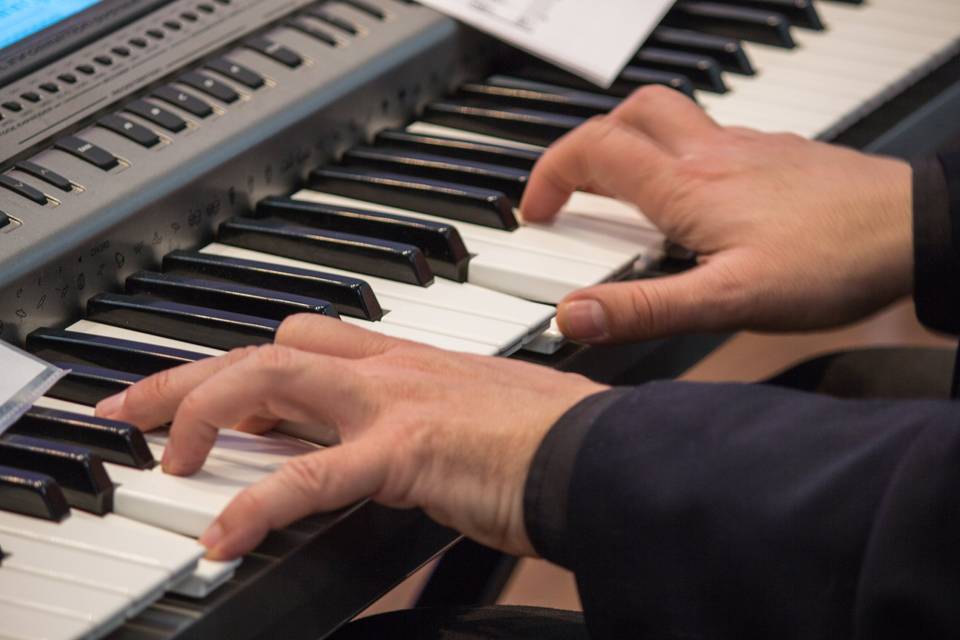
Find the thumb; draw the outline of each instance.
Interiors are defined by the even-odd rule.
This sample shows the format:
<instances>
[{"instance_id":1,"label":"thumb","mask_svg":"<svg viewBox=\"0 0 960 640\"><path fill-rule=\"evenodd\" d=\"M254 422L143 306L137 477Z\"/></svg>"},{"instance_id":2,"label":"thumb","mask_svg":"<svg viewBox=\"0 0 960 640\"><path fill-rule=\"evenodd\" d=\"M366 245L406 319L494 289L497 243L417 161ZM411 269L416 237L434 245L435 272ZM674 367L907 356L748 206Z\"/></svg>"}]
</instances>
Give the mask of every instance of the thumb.
<instances>
[{"instance_id":1,"label":"thumb","mask_svg":"<svg viewBox=\"0 0 960 640\"><path fill-rule=\"evenodd\" d=\"M387 464L385 449L373 438L366 438L293 458L276 472L239 493L201 536L200 541L208 550L207 557L216 560L227 560L241 556L254 549L270 530L280 528L314 513L342 508L376 494L385 481Z\"/></svg>"},{"instance_id":2,"label":"thumb","mask_svg":"<svg viewBox=\"0 0 960 640\"><path fill-rule=\"evenodd\" d=\"M589 343L616 343L642 340L680 333L717 330L735 325L742 310L734 300L734 294L738 288L718 276L717 270L713 264L701 266L682 274L657 278L599 285L575 292L562 301L558 309L558 322L561 330L568 338Z\"/></svg>"}]
</instances>

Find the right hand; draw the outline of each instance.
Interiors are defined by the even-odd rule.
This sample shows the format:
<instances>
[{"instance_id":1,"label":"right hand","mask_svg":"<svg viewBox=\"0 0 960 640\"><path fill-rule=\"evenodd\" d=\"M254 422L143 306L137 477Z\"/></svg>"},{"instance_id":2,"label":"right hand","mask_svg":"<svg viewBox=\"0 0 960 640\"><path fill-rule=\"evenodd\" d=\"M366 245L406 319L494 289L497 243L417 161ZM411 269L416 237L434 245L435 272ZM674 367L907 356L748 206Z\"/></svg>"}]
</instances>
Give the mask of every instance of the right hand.
<instances>
[{"instance_id":1,"label":"right hand","mask_svg":"<svg viewBox=\"0 0 960 640\"><path fill-rule=\"evenodd\" d=\"M532 222L549 222L575 190L590 191L636 204L669 239L699 254L700 266L677 276L595 286L569 295L559 306L559 326L568 337L588 342L623 342L685 332L743 329L792 330L820 328L855 320L908 293L912 290L911 167L903 161L872 156L788 134L767 134L747 129L721 127L686 96L662 87L643 87L607 116L595 117L548 148L534 169L521 206L523 217Z\"/></svg>"}]
</instances>

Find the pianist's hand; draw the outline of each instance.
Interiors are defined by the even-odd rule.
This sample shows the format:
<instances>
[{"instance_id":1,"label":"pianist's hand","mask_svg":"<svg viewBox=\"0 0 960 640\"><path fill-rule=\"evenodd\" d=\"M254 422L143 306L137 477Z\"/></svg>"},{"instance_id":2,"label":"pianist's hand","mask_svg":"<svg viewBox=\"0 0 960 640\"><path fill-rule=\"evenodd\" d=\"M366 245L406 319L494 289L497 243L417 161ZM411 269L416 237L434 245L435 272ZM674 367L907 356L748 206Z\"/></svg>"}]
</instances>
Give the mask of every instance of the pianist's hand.
<instances>
[{"instance_id":1,"label":"pianist's hand","mask_svg":"<svg viewBox=\"0 0 960 640\"><path fill-rule=\"evenodd\" d=\"M183 476L199 470L220 429L234 428L263 433L281 420L334 426L342 444L290 460L279 472L239 494L201 539L215 559L227 559L249 552L268 532L314 512L337 509L368 497L391 507L422 507L431 517L483 543L514 554L533 554L524 526L522 508L523 487L530 462L545 433L564 412L585 397L605 388L585 378L512 360L456 354L376 334L330 318L303 315L290 318L280 328L276 345L240 350L154 375L97 406L98 415L129 421L146 430L173 421L162 463L165 471Z\"/></svg>"},{"instance_id":2,"label":"pianist's hand","mask_svg":"<svg viewBox=\"0 0 960 640\"><path fill-rule=\"evenodd\" d=\"M740 329L793 330L823 327L854 320L912 291L911 170L905 162L871 156L786 134L775 135L717 125L694 102L669 89L647 86L606 116L593 119L551 146L535 167L521 207L525 219L544 222L553 217L575 189L588 190L636 204L670 239L700 254L700 266L686 273L660 279L597 286L571 294L560 306L559 323L567 336L593 342L620 342L680 332Z\"/></svg>"}]
</instances>

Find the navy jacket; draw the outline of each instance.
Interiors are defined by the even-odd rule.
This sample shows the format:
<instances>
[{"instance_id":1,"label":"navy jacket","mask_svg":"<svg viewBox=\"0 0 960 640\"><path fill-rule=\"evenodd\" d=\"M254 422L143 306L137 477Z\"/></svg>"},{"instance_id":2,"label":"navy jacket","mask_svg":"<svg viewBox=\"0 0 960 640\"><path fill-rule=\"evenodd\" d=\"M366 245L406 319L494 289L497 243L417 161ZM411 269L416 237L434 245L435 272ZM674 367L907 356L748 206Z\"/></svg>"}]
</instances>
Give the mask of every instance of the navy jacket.
<instances>
[{"instance_id":1,"label":"navy jacket","mask_svg":"<svg viewBox=\"0 0 960 640\"><path fill-rule=\"evenodd\" d=\"M616 389L587 398L557 421L538 450L525 487L525 520L538 553L574 571L591 634L595 639L798 639L908 640L960 638L960 404L947 401L849 401L765 386L666 382ZM931 328L960 334L960 152L948 152L914 164L915 294L919 318Z\"/></svg>"}]
</instances>

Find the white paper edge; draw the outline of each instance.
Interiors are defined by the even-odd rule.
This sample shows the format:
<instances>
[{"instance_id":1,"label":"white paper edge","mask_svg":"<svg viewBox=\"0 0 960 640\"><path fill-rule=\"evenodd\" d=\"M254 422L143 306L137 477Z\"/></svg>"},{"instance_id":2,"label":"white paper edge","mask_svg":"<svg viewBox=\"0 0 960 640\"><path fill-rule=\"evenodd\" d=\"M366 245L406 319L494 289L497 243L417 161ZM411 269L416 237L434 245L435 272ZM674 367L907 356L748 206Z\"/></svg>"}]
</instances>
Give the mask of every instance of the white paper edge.
<instances>
[{"instance_id":1,"label":"white paper edge","mask_svg":"<svg viewBox=\"0 0 960 640\"><path fill-rule=\"evenodd\" d=\"M36 376L26 385L0 406L0 436L27 411L34 403L67 374L67 370L63 370L21 350L17 350L20 356L42 364L44 368L42 372Z\"/></svg>"}]
</instances>

